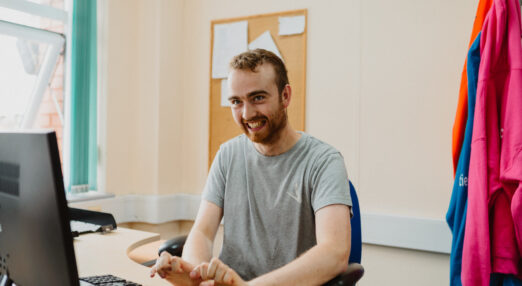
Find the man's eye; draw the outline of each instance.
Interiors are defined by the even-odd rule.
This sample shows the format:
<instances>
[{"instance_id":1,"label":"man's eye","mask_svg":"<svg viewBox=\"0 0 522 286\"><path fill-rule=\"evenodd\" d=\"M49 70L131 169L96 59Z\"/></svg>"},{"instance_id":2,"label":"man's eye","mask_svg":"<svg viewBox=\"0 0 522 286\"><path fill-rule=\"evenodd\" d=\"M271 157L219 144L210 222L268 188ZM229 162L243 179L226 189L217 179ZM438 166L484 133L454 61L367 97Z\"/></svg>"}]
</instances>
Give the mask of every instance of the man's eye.
<instances>
[{"instance_id":1,"label":"man's eye","mask_svg":"<svg viewBox=\"0 0 522 286\"><path fill-rule=\"evenodd\" d=\"M253 99L254 102L260 101L264 99L264 96L258 95L259 96L255 96Z\"/></svg>"},{"instance_id":2,"label":"man's eye","mask_svg":"<svg viewBox=\"0 0 522 286\"><path fill-rule=\"evenodd\" d=\"M240 101L236 99L234 99L230 101L232 105L236 105L240 103Z\"/></svg>"}]
</instances>

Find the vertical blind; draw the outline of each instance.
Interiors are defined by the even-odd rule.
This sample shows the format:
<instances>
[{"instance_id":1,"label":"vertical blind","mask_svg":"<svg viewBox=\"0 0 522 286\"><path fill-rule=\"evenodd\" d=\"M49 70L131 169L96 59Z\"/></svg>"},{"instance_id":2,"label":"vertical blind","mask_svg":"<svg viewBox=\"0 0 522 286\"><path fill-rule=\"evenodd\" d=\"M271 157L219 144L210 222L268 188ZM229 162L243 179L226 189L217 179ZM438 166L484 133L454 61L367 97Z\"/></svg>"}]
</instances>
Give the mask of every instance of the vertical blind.
<instances>
[{"instance_id":1,"label":"vertical blind","mask_svg":"<svg viewBox=\"0 0 522 286\"><path fill-rule=\"evenodd\" d=\"M71 59L71 125L70 130L71 138L70 185L68 189L71 193L85 192L97 188L97 104L97 32L96 1L88 0L74 0L72 10Z\"/></svg>"}]
</instances>

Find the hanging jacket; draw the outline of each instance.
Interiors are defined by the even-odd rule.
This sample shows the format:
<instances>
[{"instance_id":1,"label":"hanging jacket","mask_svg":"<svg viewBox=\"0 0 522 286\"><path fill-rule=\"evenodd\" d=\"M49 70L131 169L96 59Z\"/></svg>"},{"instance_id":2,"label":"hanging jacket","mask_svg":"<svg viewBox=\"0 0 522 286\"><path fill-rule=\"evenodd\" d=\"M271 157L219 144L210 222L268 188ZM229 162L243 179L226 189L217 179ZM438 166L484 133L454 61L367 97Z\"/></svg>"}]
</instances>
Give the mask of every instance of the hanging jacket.
<instances>
[{"instance_id":1,"label":"hanging jacket","mask_svg":"<svg viewBox=\"0 0 522 286\"><path fill-rule=\"evenodd\" d=\"M454 125L453 124L452 152L454 172L455 174L457 167L464 138L465 128L467 124L468 110L468 88L467 65L467 58L463 68L461 79L458 102ZM468 48L469 49L480 31L481 31L485 17L491 6L493 0L480 0L478 6Z\"/></svg>"},{"instance_id":2,"label":"hanging jacket","mask_svg":"<svg viewBox=\"0 0 522 286\"><path fill-rule=\"evenodd\" d=\"M446 217L447 222L453 234L452 243L452 247L450 255L450 286L458 286L462 285L461 278L462 250L464 239L464 233L467 207L468 185L468 177L470 154L474 115L476 92L480 59L480 38L481 34L479 32L468 53L467 59L468 97L468 116L465 135L459 160L453 187L452 195L449 208Z\"/></svg>"},{"instance_id":3,"label":"hanging jacket","mask_svg":"<svg viewBox=\"0 0 522 286\"><path fill-rule=\"evenodd\" d=\"M520 214L520 193L519 184L522 180L522 59L520 16L520 8L518 0L494 0L483 26L481 38L481 56L471 151L468 187L468 209L464 240L462 266L462 285L474 285L488 286L491 272L520 275L520 253L516 244L520 245L520 237L515 234L515 220L519 231L521 218L516 216Z\"/></svg>"},{"instance_id":4,"label":"hanging jacket","mask_svg":"<svg viewBox=\"0 0 522 286\"><path fill-rule=\"evenodd\" d=\"M491 276L490 281L490 285L488 286L522 286L522 280L513 275L505 274L497 274L493 273Z\"/></svg>"}]
</instances>

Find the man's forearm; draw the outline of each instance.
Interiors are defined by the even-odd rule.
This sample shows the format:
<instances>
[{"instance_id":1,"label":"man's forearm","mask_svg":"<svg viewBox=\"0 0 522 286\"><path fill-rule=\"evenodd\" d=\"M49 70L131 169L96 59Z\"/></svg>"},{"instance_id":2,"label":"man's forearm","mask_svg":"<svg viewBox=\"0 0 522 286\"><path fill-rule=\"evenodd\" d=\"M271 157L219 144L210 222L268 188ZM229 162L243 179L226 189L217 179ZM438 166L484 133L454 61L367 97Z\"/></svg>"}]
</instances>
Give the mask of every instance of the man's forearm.
<instances>
[{"instance_id":1,"label":"man's forearm","mask_svg":"<svg viewBox=\"0 0 522 286\"><path fill-rule=\"evenodd\" d=\"M262 285L320 285L333 278L345 270L348 265L349 250L339 248L339 246L328 244L316 245L294 261L278 269L250 281L249 285L257 286Z\"/></svg>"},{"instance_id":2,"label":"man's forearm","mask_svg":"<svg viewBox=\"0 0 522 286\"><path fill-rule=\"evenodd\" d=\"M182 258L195 266L201 263L205 262L209 262L212 256L213 240L204 235L202 232L194 228L189 235L185 244L183 251Z\"/></svg>"}]
</instances>

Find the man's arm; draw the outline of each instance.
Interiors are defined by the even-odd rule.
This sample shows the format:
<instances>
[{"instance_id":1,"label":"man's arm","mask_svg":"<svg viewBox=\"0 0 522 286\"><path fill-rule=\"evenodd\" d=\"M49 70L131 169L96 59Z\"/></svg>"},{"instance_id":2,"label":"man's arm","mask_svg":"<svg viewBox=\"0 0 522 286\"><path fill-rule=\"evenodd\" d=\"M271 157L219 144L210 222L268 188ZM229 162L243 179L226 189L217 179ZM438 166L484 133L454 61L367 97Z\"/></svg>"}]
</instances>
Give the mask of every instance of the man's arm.
<instances>
[{"instance_id":1,"label":"man's arm","mask_svg":"<svg viewBox=\"0 0 522 286\"><path fill-rule=\"evenodd\" d=\"M194 225L189 234L183 249L182 259L194 265L198 265L204 262L210 261L212 254L213 242L223 215L223 209L216 205L205 200L202 200Z\"/></svg>"},{"instance_id":2,"label":"man's arm","mask_svg":"<svg viewBox=\"0 0 522 286\"><path fill-rule=\"evenodd\" d=\"M164 251L151 269L150 276L153 277L157 274L162 278L168 281L173 285L180 286L194 286L200 284L201 279L195 278L191 279L188 274L193 270L195 265L209 261L212 255L212 251L213 241L221 220L222 214L222 209L216 205L203 200L200 206L195 223L186 241L183 252L183 258L175 257Z\"/></svg>"}]
</instances>

